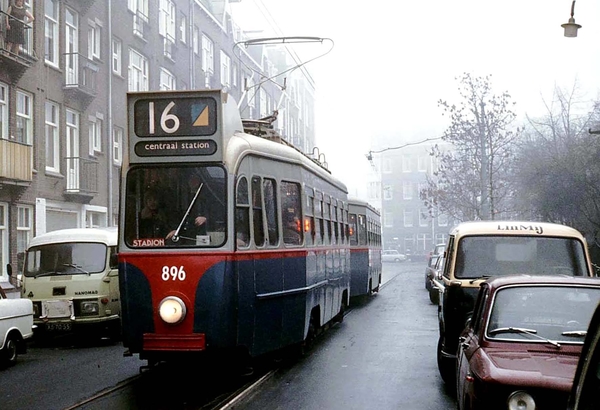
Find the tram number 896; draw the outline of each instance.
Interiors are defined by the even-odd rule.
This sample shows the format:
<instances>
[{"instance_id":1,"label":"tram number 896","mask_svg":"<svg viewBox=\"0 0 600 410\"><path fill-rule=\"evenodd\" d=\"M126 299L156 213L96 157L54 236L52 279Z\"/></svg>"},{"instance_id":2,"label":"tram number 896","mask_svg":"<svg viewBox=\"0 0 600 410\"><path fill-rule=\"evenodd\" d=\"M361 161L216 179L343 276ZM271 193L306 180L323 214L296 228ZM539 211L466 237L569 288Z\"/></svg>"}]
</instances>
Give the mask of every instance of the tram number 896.
<instances>
[{"instance_id":1,"label":"tram number 896","mask_svg":"<svg viewBox=\"0 0 600 410\"><path fill-rule=\"evenodd\" d=\"M163 281L173 280L174 281L178 280L183 282L186 278L186 273L183 266L178 267L176 266L162 266L162 274L161 276Z\"/></svg>"}]
</instances>

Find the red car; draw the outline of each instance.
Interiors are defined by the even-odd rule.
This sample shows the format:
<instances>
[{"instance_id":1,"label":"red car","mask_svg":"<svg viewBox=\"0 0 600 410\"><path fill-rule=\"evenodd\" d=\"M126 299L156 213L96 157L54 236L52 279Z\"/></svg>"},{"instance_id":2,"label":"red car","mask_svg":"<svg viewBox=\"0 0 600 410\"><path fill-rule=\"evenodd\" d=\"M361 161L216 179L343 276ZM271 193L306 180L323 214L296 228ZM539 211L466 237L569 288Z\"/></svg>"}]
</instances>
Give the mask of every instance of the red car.
<instances>
[{"instance_id":1,"label":"red car","mask_svg":"<svg viewBox=\"0 0 600 410\"><path fill-rule=\"evenodd\" d=\"M527 410L566 409L575 372L592 315L600 300L600 280L595 278L519 275L494 278L482 283L474 308L473 313L459 339L456 383L458 408L462 410L493 409Z\"/></svg>"}]
</instances>

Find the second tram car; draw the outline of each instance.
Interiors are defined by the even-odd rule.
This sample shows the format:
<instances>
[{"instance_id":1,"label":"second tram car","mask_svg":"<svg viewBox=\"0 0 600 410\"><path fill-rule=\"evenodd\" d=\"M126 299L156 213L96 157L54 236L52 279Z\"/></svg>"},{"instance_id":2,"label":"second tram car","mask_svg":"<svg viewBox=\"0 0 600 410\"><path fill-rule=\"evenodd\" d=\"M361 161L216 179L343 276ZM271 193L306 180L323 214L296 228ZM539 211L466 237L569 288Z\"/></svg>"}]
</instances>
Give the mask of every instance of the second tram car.
<instances>
[{"instance_id":1,"label":"second tram car","mask_svg":"<svg viewBox=\"0 0 600 410\"><path fill-rule=\"evenodd\" d=\"M233 98L218 90L200 91L139 93L128 93L129 145L122 172L119 241L119 264L122 305L123 341L127 354L138 354L150 364L160 361L188 357L192 353L235 351L254 357L290 346L301 346L326 324L342 318L350 299L350 244L348 221L347 187L319 163L275 137L247 134ZM264 125L255 121L258 130Z\"/></svg>"},{"instance_id":2,"label":"second tram car","mask_svg":"<svg viewBox=\"0 0 600 410\"><path fill-rule=\"evenodd\" d=\"M379 211L365 201L354 198L349 198L349 230L351 254L351 297L367 295L378 292L382 278L382 266L381 253L382 249L381 232L381 219Z\"/></svg>"}]
</instances>

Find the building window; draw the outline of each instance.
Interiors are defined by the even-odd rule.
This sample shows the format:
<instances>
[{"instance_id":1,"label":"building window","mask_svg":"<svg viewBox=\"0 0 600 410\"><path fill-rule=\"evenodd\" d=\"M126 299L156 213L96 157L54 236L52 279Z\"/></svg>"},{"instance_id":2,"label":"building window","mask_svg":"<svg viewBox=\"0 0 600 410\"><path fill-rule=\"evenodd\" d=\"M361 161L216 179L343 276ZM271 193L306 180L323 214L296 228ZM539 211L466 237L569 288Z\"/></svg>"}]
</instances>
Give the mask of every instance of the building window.
<instances>
[{"instance_id":1,"label":"building window","mask_svg":"<svg viewBox=\"0 0 600 410\"><path fill-rule=\"evenodd\" d=\"M412 200L413 198L413 190L412 183L410 182L406 182L406 180L403 184L403 199L406 200Z\"/></svg>"},{"instance_id":2,"label":"building window","mask_svg":"<svg viewBox=\"0 0 600 410\"><path fill-rule=\"evenodd\" d=\"M172 58L176 39L176 19L175 6L171 0L160 0L159 19L159 33L164 39L164 47L163 51L165 56Z\"/></svg>"},{"instance_id":3,"label":"building window","mask_svg":"<svg viewBox=\"0 0 600 410\"><path fill-rule=\"evenodd\" d=\"M386 184L383 188L383 196L384 200L392 200L393 198L393 189L392 185Z\"/></svg>"},{"instance_id":4,"label":"building window","mask_svg":"<svg viewBox=\"0 0 600 410\"><path fill-rule=\"evenodd\" d=\"M8 113L8 87L6 84L0 83L0 139L8 139L8 126L9 122Z\"/></svg>"},{"instance_id":5,"label":"building window","mask_svg":"<svg viewBox=\"0 0 600 410\"><path fill-rule=\"evenodd\" d=\"M232 67L232 85L235 87L239 86L238 85L238 65L234 63Z\"/></svg>"},{"instance_id":6,"label":"building window","mask_svg":"<svg viewBox=\"0 0 600 410\"><path fill-rule=\"evenodd\" d=\"M229 87L231 84L231 60L229 56L221 50L220 54L221 66L221 85Z\"/></svg>"},{"instance_id":7,"label":"building window","mask_svg":"<svg viewBox=\"0 0 600 410\"><path fill-rule=\"evenodd\" d=\"M176 90L176 80L173 74L167 70L161 67L160 69L160 73L159 90L167 91Z\"/></svg>"},{"instance_id":8,"label":"building window","mask_svg":"<svg viewBox=\"0 0 600 410\"><path fill-rule=\"evenodd\" d=\"M122 43L119 39L113 38L112 41L112 72L118 75L121 75L122 59Z\"/></svg>"},{"instance_id":9,"label":"building window","mask_svg":"<svg viewBox=\"0 0 600 410\"><path fill-rule=\"evenodd\" d=\"M429 156L419 156L418 159L418 171L421 172L427 172Z\"/></svg>"},{"instance_id":10,"label":"building window","mask_svg":"<svg viewBox=\"0 0 600 410\"><path fill-rule=\"evenodd\" d=\"M26 144L32 144L33 121L32 112L32 95L21 91L17 91L17 108L16 112L17 116L16 129L16 138L18 142Z\"/></svg>"},{"instance_id":11,"label":"building window","mask_svg":"<svg viewBox=\"0 0 600 410\"><path fill-rule=\"evenodd\" d=\"M60 156L59 121L59 106L52 102L46 100L45 107L45 129L46 151L46 170L58 173L60 170Z\"/></svg>"},{"instance_id":12,"label":"building window","mask_svg":"<svg viewBox=\"0 0 600 410\"><path fill-rule=\"evenodd\" d=\"M45 0L45 62L54 66L58 67L59 63L59 7L59 0Z\"/></svg>"},{"instance_id":13,"label":"building window","mask_svg":"<svg viewBox=\"0 0 600 410\"><path fill-rule=\"evenodd\" d=\"M408 155L403 155L402 158L402 172L406 173L411 172L411 157Z\"/></svg>"},{"instance_id":14,"label":"building window","mask_svg":"<svg viewBox=\"0 0 600 410\"><path fill-rule=\"evenodd\" d=\"M214 73L214 45L211 39L206 36L203 33L202 38L202 68L205 73Z\"/></svg>"},{"instance_id":15,"label":"building window","mask_svg":"<svg viewBox=\"0 0 600 410\"><path fill-rule=\"evenodd\" d=\"M101 57L100 53L101 45L101 30L102 26L100 22L96 20L97 21L88 20L88 58L93 59L100 59Z\"/></svg>"},{"instance_id":16,"label":"building window","mask_svg":"<svg viewBox=\"0 0 600 410\"><path fill-rule=\"evenodd\" d=\"M385 173L392 173L393 171L392 162L390 158L384 158L383 161L382 172Z\"/></svg>"},{"instance_id":17,"label":"building window","mask_svg":"<svg viewBox=\"0 0 600 410\"><path fill-rule=\"evenodd\" d=\"M148 91L149 87L148 72L148 60L143 55L132 49L130 49L129 56L128 78L129 83L128 88L129 91Z\"/></svg>"},{"instance_id":18,"label":"building window","mask_svg":"<svg viewBox=\"0 0 600 410\"><path fill-rule=\"evenodd\" d=\"M412 227L413 225L413 212L409 210L405 210L404 213L404 227Z\"/></svg>"},{"instance_id":19,"label":"building window","mask_svg":"<svg viewBox=\"0 0 600 410\"><path fill-rule=\"evenodd\" d=\"M112 133L113 143L113 161L115 165L121 165L122 161L122 148L124 131L123 128L115 126Z\"/></svg>"},{"instance_id":20,"label":"building window","mask_svg":"<svg viewBox=\"0 0 600 410\"><path fill-rule=\"evenodd\" d=\"M142 38L144 37L144 28L148 21L149 10L148 5L148 0L128 0L128 8L133 14L133 34Z\"/></svg>"},{"instance_id":21,"label":"building window","mask_svg":"<svg viewBox=\"0 0 600 410\"><path fill-rule=\"evenodd\" d=\"M393 227L394 223L393 213L390 211L385 211L384 214L384 226L389 228Z\"/></svg>"},{"instance_id":22,"label":"building window","mask_svg":"<svg viewBox=\"0 0 600 410\"><path fill-rule=\"evenodd\" d=\"M187 19L185 15L181 15L180 26L180 40L182 43L186 43L187 39Z\"/></svg>"},{"instance_id":23,"label":"building window","mask_svg":"<svg viewBox=\"0 0 600 410\"><path fill-rule=\"evenodd\" d=\"M93 155L98 152L102 152L102 133L103 119L103 115L97 112L96 116L89 116L89 137L90 155Z\"/></svg>"},{"instance_id":24,"label":"building window","mask_svg":"<svg viewBox=\"0 0 600 410\"><path fill-rule=\"evenodd\" d=\"M18 216L17 221L17 253L24 253L26 250L29 242L32 237L33 229L33 209L31 206L21 205L17 205L17 212Z\"/></svg>"}]
</instances>

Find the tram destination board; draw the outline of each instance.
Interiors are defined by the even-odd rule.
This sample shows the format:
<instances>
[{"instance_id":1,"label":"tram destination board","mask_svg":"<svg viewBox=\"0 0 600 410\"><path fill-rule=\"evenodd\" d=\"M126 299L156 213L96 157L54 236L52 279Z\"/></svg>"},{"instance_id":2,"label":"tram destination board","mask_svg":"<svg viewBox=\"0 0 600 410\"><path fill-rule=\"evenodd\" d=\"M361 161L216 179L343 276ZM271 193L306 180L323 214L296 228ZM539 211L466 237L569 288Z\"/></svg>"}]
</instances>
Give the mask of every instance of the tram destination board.
<instances>
[{"instance_id":1,"label":"tram destination board","mask_svg":"<svg viewBox=\"0 0 600 410\"><path fill-rule=\"evenodd\" d=\"M213 136L217 130L217 101L212 96L190 96L186 93L181 96L158 96L154 98L141 98L134 102L134 131L136 136L144 138L198 136Z\"/></svg>"}]
</instances>

